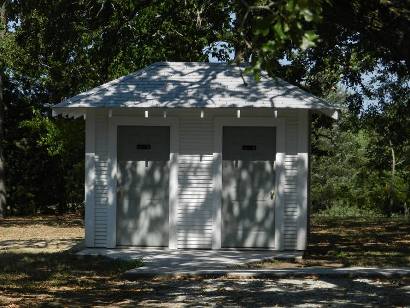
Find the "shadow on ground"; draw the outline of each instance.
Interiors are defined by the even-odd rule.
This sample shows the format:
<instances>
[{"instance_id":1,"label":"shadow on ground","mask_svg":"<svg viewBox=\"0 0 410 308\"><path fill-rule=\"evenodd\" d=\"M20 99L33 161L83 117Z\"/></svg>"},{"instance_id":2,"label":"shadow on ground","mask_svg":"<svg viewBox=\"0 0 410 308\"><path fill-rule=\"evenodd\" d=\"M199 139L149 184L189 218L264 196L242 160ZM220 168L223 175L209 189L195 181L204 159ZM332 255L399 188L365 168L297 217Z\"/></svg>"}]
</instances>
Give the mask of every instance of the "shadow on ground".
<instances>
[{"instance_id":1,"label":"shadow on ground","mask_svg":"<svg viewBox=\"0 0 410 308\"><path fill-rule=\"evenodd\" d=\"M38 225L42 225L46 226L62 228L67 227L83 227L83 219L76 214L65 214L61 216L51 215L28 216L26 217L9 217L1 220L0 223L1 227L20 227Z\"/></svg>"},{"instance_id":2,"label":"shadow on ground","mask_svg":"<svg viewBox=\"0 0 410 308\"><path fill-rule=\"evenodd\" d=\"M245 280L211 279L196 280L192 279L180 280L151 280L127 281L120 278L121 273L128 269L139 265L139 261L124 261L112 260L101 257L81 257L64 252L45 254L6 253L0 253L0 304L31 305L45 305L49 304L66 306L79 305L122 305L126 306L139 304L144 306L204 305L233 305L248 306L277 305L281 306L308 305L355 305L360 306L379 305L383 306L406 305L410 300L409 279L389 280L347 279L317 279L313 277L305 279Z\"/></svg>"},{"instance_id":3,"label":"shadow on ground","mask_svg":"<svg viewBox=\"0 0 410 308\"><path fill-rule=\"evenodd\" d=\"M311 236L309 242L309 246L305 256L306 263L311 265L316 262L319 265L324 262L339 263L345 266L349 266L406 267L410 266L410 221L405 219L371 218L373 219L355 218L346 219L336 218L331 218L313 217L312 222Z\"/></svg>"},{"instance_id":4,"label":"shadow on ground","mask_svg":"<svg viewBox=\"0 0 410 308\"><path fill-rule=\"evenodd\" d=\"M38 245L53 246L56 241L76 241L77 233L72 230L68 239L59 240L58 236L48 238L46 243L31 241L19 242L18 238L3 238L8 244L7 249L0 250L0 305L45 305L80 306L102 305L133 306L137 304L144 306L160 306L191 305L212 306L217 305L252 306L293 306L298 305L317 306L343 305L350 306L406 306L410 301L410 279L406 278L382 280L372 279L350 279L346 278L332 279L310 277L303 279L272 279L236 280L222 279L150 280L128 281L120 277L125 271L141 265L141 260L118 261L101 257L73 255L71 250L57 252L45 253L46 247L35 248ZM313 219L311 243L306 260L312 262L342 262L347 265L390 266L409 266L410 228L408 222L382 219L370 221ZM23 224L20 219L13 224L21 227L23 232L30 232L30 228L37 228L36 223ZM57 235L58 227L66 222L57 222L54 230ZM34 249L36 253L24 251L28 247ZM64 235L68 229L59 229Z\"/></svg>"}]
</instances>

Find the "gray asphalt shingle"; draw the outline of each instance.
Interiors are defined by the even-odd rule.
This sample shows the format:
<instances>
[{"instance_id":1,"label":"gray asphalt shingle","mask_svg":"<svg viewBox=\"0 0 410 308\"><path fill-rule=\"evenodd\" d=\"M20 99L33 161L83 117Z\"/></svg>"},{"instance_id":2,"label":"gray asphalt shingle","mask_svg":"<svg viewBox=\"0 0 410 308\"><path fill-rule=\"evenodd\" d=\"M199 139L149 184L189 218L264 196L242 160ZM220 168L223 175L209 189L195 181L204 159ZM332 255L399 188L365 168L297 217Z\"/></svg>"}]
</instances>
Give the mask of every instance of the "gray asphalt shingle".
<instances>
[{"instance_id":1,"label":"gray asphalt shingle","mask_svg":"<svg viewBox=\"0 0 410 308\"><path fill-rule=\"evenodd\" d=\"M158 62L132 74L117 79L63 101L52 108L57 111L61 108L70 108L107 107L111 108L122 107L139 107L143 108L158 107L168 108L177 107L193 108L197 107L202 108L235 107L233 108L252 107L295 108L317 109L322 111L335 112L337 108L323 100L301 89L278 78L272 79L263 73L260 81L256 82L252 76L243 73L245 67L219 63L181 62Z\"/></svg>"}]
</instances>

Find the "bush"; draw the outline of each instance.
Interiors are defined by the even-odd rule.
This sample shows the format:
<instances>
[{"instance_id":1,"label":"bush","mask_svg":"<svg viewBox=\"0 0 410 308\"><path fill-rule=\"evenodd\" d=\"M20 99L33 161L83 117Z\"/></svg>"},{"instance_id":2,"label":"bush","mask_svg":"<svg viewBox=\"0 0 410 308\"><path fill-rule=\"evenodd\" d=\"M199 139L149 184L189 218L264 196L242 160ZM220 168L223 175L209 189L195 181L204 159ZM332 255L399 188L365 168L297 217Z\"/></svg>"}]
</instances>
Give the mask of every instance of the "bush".
<instances>
[{"instance_id":1,"label":"bush","mask_svg":"<svg viewBox=\"0 0 410 308\"><path fill-rule=\"evenodd\" d=\"M361 208L356 205L338 204L337 203L325 209L320 210L316 215L318 216L335 217L344 217L342 218L351 217L380 217L384 216L382 213L374 209L368 208Z\"/></svg>"},{"instance_id":2,"label":"bush","mask_svg":"<svg viewBox=\"0 0 410 308\"><path fill-rule=\"evenodd\" d=\"M326 213L338 216L376 215L409 214L410 198L410 172L405 168L398 169L393 176L388 164L381 166L375 165L374 158L369 153L373 140L370 133L365 130L353 131L349 129L342 129L338 124L328 128L318 127L314 128L312 141L311 204L312 213Z\"/></svg>"},{"instance_id":3,"label":"bush","mask_svg":"<svg viewBox=\"0 0 410 308\"><path fill-rule=\"evenodd\" d=\"M47 110L40 111L32 106L21 103L8 106L5 126L6 130L5 136L6 140L4 153L6 165L7 211L9 215L25 215L41 213L65 213L69 211L82 211L84 196L84 120L55 119L48 116Z\"/></svg>"}]
</instances>

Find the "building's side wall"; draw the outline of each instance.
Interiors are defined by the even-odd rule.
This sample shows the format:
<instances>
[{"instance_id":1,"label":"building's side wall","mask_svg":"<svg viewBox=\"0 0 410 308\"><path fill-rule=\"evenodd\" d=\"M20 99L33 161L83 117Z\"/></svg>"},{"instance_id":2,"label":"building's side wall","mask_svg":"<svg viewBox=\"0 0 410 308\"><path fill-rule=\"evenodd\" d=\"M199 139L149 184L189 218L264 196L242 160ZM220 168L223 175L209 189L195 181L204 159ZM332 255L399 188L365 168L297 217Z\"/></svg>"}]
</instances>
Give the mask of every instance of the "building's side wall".
<instances>
[{"instance_id":1,"label":"building's side wall","mask_svg":"<svg viewBox=\"0 0 410 308\"><path fill-rule=\"evenodd\" d=\"M310 166L310 162L309 158L310 154L310 115L308 110L300 110L298 115L299 121L298 129L299 133L298 170L299 173L298 178L298 199L299 213L297 223L298 228L297 231L297 235L296 250L305 250L307 247L308 229L309 195L309 184L310 176L309 172Z\"/></svg>"},{"instance_id":2,"label":"building's side wall","mask_svg":"<svg viewBox=\"0 0 410 308\"><path fill-rule=\"evenodd\" d=\"M95 185L94 183L95 191L95 208L94 212L95 218L95 222L94 239L95 247L106 247L107 243L107 213L108 191L108 143L107 145L108 137L108 119L106 111L102 110L97 110L95 113Z\"/></svg>"},{"instance_id":3,"label":"building's side wall","mask_svg":"<svg viewBox=\"0 0 410 308\"><path fill-rule=\"evenodd\" d=\"M86 247L94 247L95 245L94 237L95 229L95 160L95 112L89 112L86 114L85 131L85 206L85 243Z\"/></svg>"},{"instance_id":4,"label":"building's side wall","mask_svg":"<svg viewBox=\"0 0 410 308\"><path fill-rule=\"evenodd\" d=\"M212 174L214 131L214 117L219 116L229 116L236 117L236 110L217 110L205 110L203 119L200 115L200 110L183 111L179 110L167 110L167 116L178 116L179 120L178 189L177 226L177 248L212 248L212 232L214 222L212 216L212 191L213 187ZM304 250L306 246L307 220L308 137L308 112L304 110L278 111L278 119L283 119L285 123L285 133L286 153L284 161L284 206L283 213L275 213L283 215L283 226L281 231L283 238L283 250ZM93 202L94 207L87 204L87 208L92 209L92 213L86 211L86 234L90 234L87 246L102 247L107 247L108 156L108 110L96 110L95 114L94 133L94 167L95 178L92 188L94 199L86 197L86 202ZM266 117L273 116L273 110L244 110L241 111L241 117ZM113 116L129 116L144 117L144 110L114 110ZM150 111L150 116L162 116L162 111ZM94 225L87 221L94 214ZM89 181L86 176L86 186Z\"/></svg>"}]
</instances>

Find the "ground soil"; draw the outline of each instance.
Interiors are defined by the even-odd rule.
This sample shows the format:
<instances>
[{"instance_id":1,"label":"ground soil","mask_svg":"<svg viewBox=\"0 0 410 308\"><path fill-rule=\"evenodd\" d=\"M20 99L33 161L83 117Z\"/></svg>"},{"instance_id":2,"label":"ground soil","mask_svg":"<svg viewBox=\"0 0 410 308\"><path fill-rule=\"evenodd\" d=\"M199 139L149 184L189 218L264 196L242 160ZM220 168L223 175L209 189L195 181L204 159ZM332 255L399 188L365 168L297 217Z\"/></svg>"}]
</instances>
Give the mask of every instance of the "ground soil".
<instances>
[{"instance_id":1,"label":"ground soil","mask_svg":"<svg viewBox=\"0 0 410 308\"><path fill-rule=\"evenodd\" d=\"M0 305L13 307L22 306L52 305L57 306L136 306L216 306L307 306L311 307L334 306L407 306L410 301L410 282L409 278L391 279L324 279L316 277L310 277L302 279L250 279L232 280L224 278L216 279L184 279L127 281L120 277L124 271L141 265L141 261L116 261L100 257L81 257L72 253L82 247L83 229L83 222L80 217L70 215L59 217L50 216L23 218L8 218L0 221ZM409 266L410 226L405 220L352 219L340 220L318 218L313 220L309 249L303 262L286 262L271 260L252 265L258 267L333 266L351 266L355 265L378 266Z\"/></svg>"},{"instance_id":2,"label":"ground soil","mask_svg":"<svg viewBox=\"0 0 410 308\"><path fill-rule=\"evenodd\" d=\"M51 252L62 251L71 248L75 245L81 243L84 237L83 219L77 215L66 215L62 216L46 215L41 216L19 217L11 217L0 220L0 250L11 249L22 249L26 251L41 252Z\"/></svg>"},{"instance_id":3,"label":"ground soil","mask_svg":"<svg viewBox=\"0 0 410 308\"><path fill-rule=\"evenodd\" d=\"M352 266L383 267L410 267L410 221L402 218L383 218L379 217L373 218L345 218L313 217L312 221L308 248L302 260L287 261L271 259L238 266L246 268L292 268L315 267L335 268Z\"/></svg>"}]
</instances>

